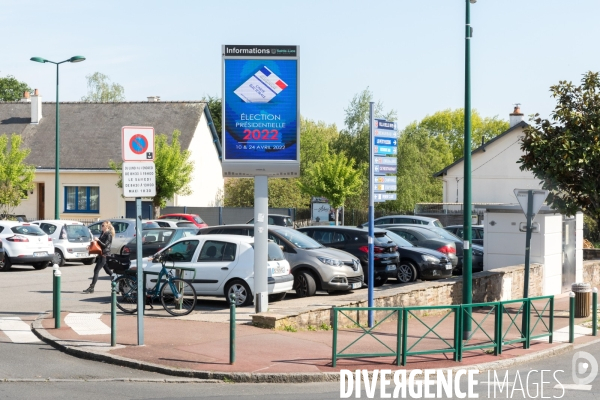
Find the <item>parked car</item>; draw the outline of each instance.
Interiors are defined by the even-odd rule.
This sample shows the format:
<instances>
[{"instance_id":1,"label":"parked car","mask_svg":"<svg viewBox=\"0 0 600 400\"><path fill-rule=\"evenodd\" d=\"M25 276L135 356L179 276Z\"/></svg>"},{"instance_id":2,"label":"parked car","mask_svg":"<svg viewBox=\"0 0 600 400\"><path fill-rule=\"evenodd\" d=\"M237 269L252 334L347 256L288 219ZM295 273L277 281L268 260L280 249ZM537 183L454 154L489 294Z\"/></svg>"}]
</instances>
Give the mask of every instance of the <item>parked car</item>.
<instances>
[{"instance_id":1,"label":"parked car","mask_svg":"<svg viewBox=\"0 0 600 400\"><path fill-rule=\"evenodd\" d=\"M190 236L193 236L197 234L198 229L194 226L193 228L186 227L178 228L156 228L144 229L142 232L142 257L148 257L152 256L171 243L178 239ZM137 256L137 238L135 237L121 248L120 254L129 256L130 260L136 260Z\"/></svg>"},{"instance_id":2,"label":"parked car","mask_svg":"<svg viewBox=\"0 0 600 400\"><path fill-rule=\"evenodd\" d=\"M374 219L374 225L379 227L380 225L393 224L406 224L425 225L429 225L438 227L443 228L443 224L436 218L419 216L411 215L391 215ZM366 222L362 224L361 223L360 227L368 227L368 222Z\"/></svg>"},{"instance_id":3,"label":"parked car","mask_svg":"<svg viewBox=\"0 0 600 400\"><path fill-rule=\"evenodd\" d=\"M368 258L369 254L368 237L368 233L363 229L351 227L335 226L312 226L297 229L323 245L345 251L355 256L360 260L364 277L366 284L371 278L368 273ZM385 231L376 228L374 234L375 238L374 249L374 269L373 286L380 286L384 284L388 278L395 278L400 256L397 245L387 236Z\"/></svg>"},{"instance_id":4,"label":"parked car","mask_svg":"<svg viewBox=\"0 0 600 400\"><path fill-rule=\"evenodd\" d=\"M159 272L161 268L159 259L163 254L167 261L167 266L172 265L192 268L197 272L184 271L183 278L191 281L198 295L203 296L224 296L229 303L229 294L235 293L237 306L247 306L253 303L254 273L254 238L240 235L198 235L183 238L176 241L159 252L150 264L144 266L145 271ZM268 293L271 301L282 300L285 296L286 292L292 289L294 279L289 266L279 246L273 242L268 242ZM156 282L156 276L148 274L146 284L151 288Z\"/></svg>"},{"instance_id":5,"label":"parked car","mask_svg":"<svg viewBox=\"0 0 600 400\"><path fill-rule=\"evenodd\" d=\"M51 239L39 226L28 223L24 223L13 221L0 221L0 240L2 241L4 252L4 263L2 266L2 271L9 271L14 264L30 264L36 269L43 269L47 267L53 259L54 255L54 246Z\"/></svg>"},{"instance_id":6,"label":"parked car","mask_svg":"<svg viewBox=\"0 0 600 400\"><path fill-rule=\"evenodd\" d=\"M201 219L199 215L195 214L173 213L169 214L166 214L159 217L158 219L168 219L182 221L189 221L195 225L199 228L207 227L208 225Z\"/></svg>"},{"instance_id":7,"label":"parked car","mask_svg":"<svg viewBox=\"0 0 600 400\"><path fill-rule=\"evenodd\" d=\"M54 257L53 262L61 266L67 262L81 262L86 265L92 264L97 256L90 255L88 249L93 236L88 228L82 222L67 220L40 220L31 222L41 228L52 240L54 247Z\"/></svg>"},{"instance_id":8,"label":"parked car","mask_svg":"<svg viewBox=\"0 0 600 400\"><path fill-rule=\"evenodd\" d=\"M458 261L454 269L454 273L458 274L462 274L463 260L463 240L454 235L442 228L430 226L421 226L416 229L427 230L438 235L440 238L454 242L456 254ZM478 272L483 271L483 261L484 251L483 247L472 243L472 272ZM414 226L408 225L403 225L404 228L409 227L414 228ZM397 227L389 227L385 229L393 230ZM408 240L412 242L411 240L405 237Z\"/></svg>"},{"instance_id":9,"label":"parked car","mask_svg":"<svg viewBox=\"0 0 600 400\"><path fill-rule=\"evenodd\" d=\"M294 224L290 216L286 215L274 214L269 214L268 217L268 225L276 225L293 228ZM254 218L253 218L246 223L248 224L254 224Z\"/></svg>"},{"instance_id":10,"label":"parked car","mask_svg":"<svg viewBox=\"0 0 600 400\"><path fill-rule=\"evenodd\" d=\"M268 227L268 238L276 243L281 247L294 275L294 289L298 297L313 296L317 290L324 290L330 293L338 291L347 291L353 289L360 289L363 285L363 272L358 258L344 251L332 248L327 248L304 234L287 227L272 225ZM254 225L225 225L200 229L197 234L231 234L247 236L254 236Z\"/></svg>"},{"instance_id":11,"label":"parked car","mask_svg":"<svg viewBox=\"0 0 600 400\"><path fill-rule=\"evenodd\" d=\"M483 225L472 225L472 243L483 246L484 244L484 229ZM443 228L462 239L464 230L462 225L450 225Z\"/></svg>"},{"instance_id":12,"label":"parked car","mask_svg":"<svg viewBox=\"0 0 600 400\"><path fill-rule=\"evenodd\" d=\"M196 224L192 222L186 220L164 219L158 219L156 220L148 220L148 222L154 222L159 225L157 226L164 227L174 228L181 227L195 227L197 231L197 229Z\"/></svg>"},{"instance_id":13,"label":"parked car","mask_svg":"<svg viewBox=\"0 0 600 400\"><path fill-rule=\"evenodd\" d=\"M453 266L449 258L443 253L430 249L416 246L406 240L397 234L391 231L387 231L386 235L394 241L400 249L400 262L397 271L397 280L402 283L415 281L418 278L424 280L434 280L451 277L452 275Z\"/></svg>"},{"instance_id":14,"label":"parked car","mask_svg":"<svg viewBox=\"0 0 600 400\"><path fill-rule=\"evenodd\" d=\"M423 226L417 225L383 225L381 228L395 233L414 245L438 251L446 255L453 265L453 269L456 269L459 261L457 254L456 244L453 240L449 240L442 237L438 234L427 229Z\"/></svg>"},{"instance_id":15,"label":"parked car","mask_svg":"<svg viewBox=\"0 0 600 400\"><path fill-rule=\"evenodd\" d=\"M135 219L109 219L115 230L115 236L112 241L111 249L111 253L116 254L120 254L122 246L129 242L136 234L136 223ZM105 219L96 223L87 226L96 239L101 235L101 226ZM159 228L159 225L154 222L148 221L142 221L142 229Z\"/></svg>"}]
</instances>

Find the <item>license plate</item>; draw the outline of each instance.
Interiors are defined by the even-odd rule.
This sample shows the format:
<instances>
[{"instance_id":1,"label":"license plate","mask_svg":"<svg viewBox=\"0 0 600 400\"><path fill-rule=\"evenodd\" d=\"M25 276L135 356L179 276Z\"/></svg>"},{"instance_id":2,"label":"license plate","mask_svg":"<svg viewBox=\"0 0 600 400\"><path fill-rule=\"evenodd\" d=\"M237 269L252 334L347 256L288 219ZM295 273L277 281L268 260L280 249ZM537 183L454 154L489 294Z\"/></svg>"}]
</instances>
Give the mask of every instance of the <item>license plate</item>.
<instances>
[{"instance_id":1,"label":"license plate","mask_svg":"<svg viewBox=\"0 0 600 400\"><path fill-rule=\"evenodd\" d=\"M396 270L396 265L390 265L386 266L386 271L391 271Z\"/></svg>"},{"instance_id":2,"label":"license plate","mask_svg":"<svg viewBox=\"0 0 600 400\"><path fill-rule=\"evenodd\" d=\"M47 256L48 253L46 252L34 252L33 255L35 257L40 257Z\"/></svg>"},{"instance_id":3,"label":"license plate","mask_svg":"<svg viewBox=\"0 0 600 400\"><path fill-rule=\"evenodd\" d=\"M87 257L87 254L85 253L77 253L76 256L79 257Z\"/></svg>"},{"instance_id":4,"label":"license plate","mask_svg":"<svg viewBox=\"0 0 600 400\"><path fill-rule=\"evenodd\" d=\"M446 264L445 268L447 269L445 270L450 270L452 269L452 265L453 264L449 263L447 264Z\"/></svg>"},{"instance_id":5,"label":"license plate","mask_svg":"<svg viewBox=\"0 0 600 400\"><path fill-rule=\"evenodd\" d=\"M358 283L352 283L351 288L354 289L358 289L362 287L362 285L359 281Z\"/></svg>"}]
</instances>

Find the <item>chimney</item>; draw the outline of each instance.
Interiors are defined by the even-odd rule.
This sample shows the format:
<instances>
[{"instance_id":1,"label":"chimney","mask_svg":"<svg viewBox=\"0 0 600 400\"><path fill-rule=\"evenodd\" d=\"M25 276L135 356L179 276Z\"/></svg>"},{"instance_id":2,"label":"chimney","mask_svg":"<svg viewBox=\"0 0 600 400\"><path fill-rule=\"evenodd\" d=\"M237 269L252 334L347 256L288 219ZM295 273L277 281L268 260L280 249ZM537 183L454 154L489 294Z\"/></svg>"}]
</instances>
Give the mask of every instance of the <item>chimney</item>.
<instances>
[{"instance_id":1,"label":"chimney","mask_svg":"<svg viewBox=\"0 0 600 400\"><path fill-rule=\"evenodd\" d=\"M521 113L520 107L520 103L516 103L514 109L513 113L509 114L510 120L510 126L511 128L516 125L523 121L523 113Z\"/></svg>"},{"instance_id":2,"label":"chimney","mask_svg":"<svg viewBox=\"0 0 600 400\"><path fill-rule=\"evenodd\" d=\"M149 96L147 97L148 101L149 102L159 102L160 100L160 96Z\"/></svg>"},{"instance_id":3,"label":"chimney","mask_svg":"<svg viewBox=\"0 0 600 400\"><path fill-rule=\"evenodd\" d=\"M28 91L25 91L21 100L21 102L31 102L30 95Z\"/></svg>"},{"instance_id":4,"label":"chimney","mask_svg":"<svg viewBox=\"0 0 600 400\"><path fill-rule=\"evenodd\" d=\"M42 118L42 97L39 93L38 89L34 89L34 94L31 98L31 124L38 124Z\"/></svg>"}]
</instances>

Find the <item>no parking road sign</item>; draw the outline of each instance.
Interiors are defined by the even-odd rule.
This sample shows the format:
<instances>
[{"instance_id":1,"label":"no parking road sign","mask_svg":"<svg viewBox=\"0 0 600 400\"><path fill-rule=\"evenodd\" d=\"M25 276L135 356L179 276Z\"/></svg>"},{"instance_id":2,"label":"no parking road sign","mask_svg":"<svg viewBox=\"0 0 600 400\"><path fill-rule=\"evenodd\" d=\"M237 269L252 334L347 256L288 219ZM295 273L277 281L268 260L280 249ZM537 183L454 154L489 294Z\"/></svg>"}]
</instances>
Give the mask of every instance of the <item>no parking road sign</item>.
<instances>
[{"instance_id":1,"label":"no parking road sign","mask_svg":"<svg viewBox=\"0 0 600 400\"><path fill-rule=\"evenodd\" d=\"M154 128L150 127L130 127L122 127L122 157L123 161L154 161Z\"/></svg>"}]
</instances>

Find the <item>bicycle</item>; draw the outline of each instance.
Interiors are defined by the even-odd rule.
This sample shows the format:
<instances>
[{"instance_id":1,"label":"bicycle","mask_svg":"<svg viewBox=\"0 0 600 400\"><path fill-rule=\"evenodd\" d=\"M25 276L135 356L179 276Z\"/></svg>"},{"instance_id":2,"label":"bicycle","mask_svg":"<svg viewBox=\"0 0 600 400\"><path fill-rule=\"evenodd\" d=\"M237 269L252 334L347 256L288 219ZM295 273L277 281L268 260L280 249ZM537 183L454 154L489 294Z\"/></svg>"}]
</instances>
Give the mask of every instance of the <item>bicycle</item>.
<instances>
[{"instance_id":1,"label":"bicycle","mask_svg":"<svg viewBox=\"0 0 600 400\"><path fill-rule=\"evenodd\" d=\"M176 257L171 257L176 255L171 254L160 257L162 267L158 275L155 286L151 288L146 288L145 293L146 302L150 302L151 308L153 300L159 297L164 308L169 314L176 316L182 316L187 315L193 311L197 302L197 295L193 286L185 280L177 277L173 276L174 262ZM117 292L117 307L127 314L134 314L137 310L138 284L137 277L137 273L124 271L122 275L115 280ZM173 268L169 269L165 266L168 260L173 260Z\"/></svg>"}]
</instances>

